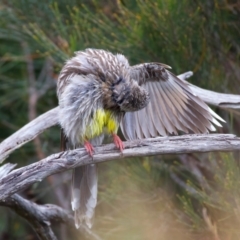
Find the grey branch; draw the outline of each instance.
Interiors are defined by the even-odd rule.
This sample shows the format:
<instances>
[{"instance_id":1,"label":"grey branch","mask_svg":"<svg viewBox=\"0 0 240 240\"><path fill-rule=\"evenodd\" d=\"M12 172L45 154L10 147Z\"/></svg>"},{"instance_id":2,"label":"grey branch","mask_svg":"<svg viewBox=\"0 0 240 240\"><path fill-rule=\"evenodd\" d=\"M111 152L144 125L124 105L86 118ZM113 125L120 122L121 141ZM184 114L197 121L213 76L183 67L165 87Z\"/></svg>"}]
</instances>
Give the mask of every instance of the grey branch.
<instances>
[{"instance_id":1,"label":"grey branch","mask_svg":"<svg viewBox=\"0 0 240 240\"><path fill-rule=\"evenodd\" d=\"M36 204L27 200L16 194L13 195L3 200L0 200L0 205L8 207L22 217L28 221L29 223L33 228L39 237L39 239L46 240L57 240L57 239L51 228L51 224L50 220L63 220L64 218L64 213L62 208L58 209L58 207L53 205L52 207L49 203L48 205L39 206Z\"/></svg>"},{"instance_id":2,"label":"grey branch","mask_svg":"<svg viewBox=\"0 0 240 240\"><path fill-rule=\"evenodd\" d=\"M20 147L24 144L32 140L48 128L58 124L58 112L59 108L57 107L40 116L29 123L5 140L0 144L0 163L6 159L13 151ZM206 102L213 105L226 108L231 108L233 109L240 108L240 95L225 94L213 92L211 91L202 89L189 83L190 86L195 93ZM177 76L184 80L192 76L193 73L190 71Z\"/></svg>"},{"instance_id":3,"label":"grey branch","mask_svg":"<svg viewBox=\"0 0 240 240\"><path fill-rule=\"evenodd\" d=\"M30 201L25 199L17 194L13 194L13 195L5 199L0 200L0 206L4 206L8 207L19 215L23 218L28 221L28 222L33 228L41 240L55 240L57 239L51 228L51 223L56 222L63 223L69 226L70 228L75 229L74 220L73 216L67 211L55 205L51 204L39 205ZM16 165L8 163L0 167L0 179L4 178ZM95 240L101 240L99 237L86 227L83 226L78 230L83 232Z\"/></svg>"},{"instance_id":4,"label":"grey branch","mask_svg":"<svg viewBox=\"0 0 240 240\"><path fill-rule=\"evenodd\" d=\"M197 95L205 102L211 105L212 105L227 109L240 109L240 95L228 94L219 93L212 91L200 88L194 85L189 83L186 81L189 85L192 91ZM189 78L193 75L193 72L190 71L179 75L178 76L180 79L185 80Z\"/></svg>"},{"instance_id":5,"label":"grey branch","mask_svg":"<svg viewBox=\"0 0 240 240\"><path fill-rule=\"evenodd\" d=\"M193 134L195 135L189 135L154 138L152 139L137 140L129 142L124 142L125 148L122 154L120 153L113 144L104 145L95 148L95 152L93 158L89 157L84 148L81 148L58 153L51 155L40 161L12 171L5 177L0 180L0 200L2 200L17 192L22 190L36 182L41 181L48 176L75 168L76 167L93 163L98 163L111 160L120 160L125 158L149 156L155 155L168 154L197 153L195 152L231 151L240 150L240 139L234 135L230 134L213 134L199 135Z\"/></svg>"},{"instance_id":6,"label":"grey branch","mask_svg":"<svg viewBox=\"0 0 240 240\"><path fill-rule=\"evenodd\" d=\"M191 90L197 95L205 102L211 105L217 106L221 108L230 109L240 109L240 95L228 94L219 93L212 91L203 89L193 85L190 85Z\"/></svg>"},{"instance_id":7,"label":"grey branch","mask_svg":"<svg viewBox=\"0 0 240 240\"><path fill-rule=\"evenodd\" d=\"M37 136L47 129L57 124L58 122L58 107L55 108L41 115L26 125L9 137L3 141L0 145L0 163L6 159L13 151L19 148L26 143L32 140Z\"/></svg>"},{"instance_id":8,"label":"grey branch","mask_svg":"<svg viewBox=\"0 0 240 240\"><path fill-rule=\"evenodd\" d=\"M12 196L0 201L0 205L8 207L22 217L28 221L35 231L41 240L55 240L57 239L51 228L51 222L56 222L63 223L69 226L70 228L75 229L74 220L72 215L67 211L57 206L52 204L38 205L37 204L25 199L17 194L13 194ZM100 240L100 237L99 237L86 227L82 226L79 231L81 231L95 240Z\"/></svg>"},{"instance_id":9,"label":"grey branch","mask_svg":"<svg viewBox=\"0 0 240 240\"><path fill-rule=\"evenodd\" d=\"M16 194L15 194L7 198L0 200L0 205L8 207L22 217L28 221L35 231L40 239L45 240L55 240L57 239L52 230L50 224L51 226L50 220L54 219L53 215L57 219L67 219L68 221L67 213L66 213L57 207L55 205L52 210L50 205L40 206L34 203L27 200ZM0 179L2 179L17 165L8 163L0 167ZM49 210L48 207L49 206Z\"/></svg>"}]
</instances>

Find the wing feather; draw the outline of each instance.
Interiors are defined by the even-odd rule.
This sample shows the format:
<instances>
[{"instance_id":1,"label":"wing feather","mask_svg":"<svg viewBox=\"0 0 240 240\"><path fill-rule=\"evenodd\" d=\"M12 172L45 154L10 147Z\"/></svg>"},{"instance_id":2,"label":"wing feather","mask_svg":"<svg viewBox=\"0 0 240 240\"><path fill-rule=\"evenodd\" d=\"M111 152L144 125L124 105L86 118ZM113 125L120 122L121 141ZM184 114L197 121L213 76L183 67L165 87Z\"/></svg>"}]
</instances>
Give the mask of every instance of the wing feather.
<instances>
[{"instance_id":1,"label":"wing feather","mask_svg":"<svg viewBox=\"0 0 240 240\"><path fill-rule=\"evenodd\" d=\"M155 121L155 114L154 114L156 111L153 104L150 104L148 107L148 109L144 108L143 111L144 109L144 115L147 122L146 126L147 124L149 131L148 137L156 136L157 134L157 129L158 129L156 124ZM148 122L153 122L153 124L148 124ZM146 133L145 136L147 135Z\"/></svg>"},{"instance_id":2,"label":"wing feather","mask_svg":"<svg viewBox=\"0 0 240 240\"><path fill-rule=\"evenodd\" d=\"M136 114L134 114L135 120L136 123L134 127L135 127L136 137L137 135L140 139L144 138L144 136L141 129L142 124L141 119L142 121L142 114L140 112L136 112Z\"/></svg>"},{"instance_id":3,"label":"wing feather","mask_svg":"<svg viewBox=\"0 0 240 240\"><path fill-rule=\"evenodd\" d=\"M168 104L167 99L165 95L164 91L162 88L162 86L158 86L158 84L154 83L155 86L152 87L153 92L154 96L158 96L158 101L157 101L159 105L159 109L162 109L162 113L161 114L164 125L168 133L173 134L177 134L177 131L175 127L172 123L172 120L171 120L173 116L172 116L170 111L171 107ZM156 120L157 122L157 119Z\"/></svg>"},{"instance_id":4,"label":"wing feather","mask_svg":"<svg viewBox=\"0 0 240 240\"><path fill-rule=\"evenodd\" d=\"M172 107L169 109L168 109L170 113L172 110L172 116L171 120L174 126L179 130L186 132L188 132L188 129L184 126L183 122L185 121L180 121L179 118L180 114L181 116L182 109L181 105L176 101L175 101L173 97L174 95L176 96L179 94L177 93L166 95L165 92L167 92L168 88L167 89L168 84L162 84L164 90L165 98L169 99L168 100L168 105ZM175 134L177 134L176 132Z\"/></svg>"},{"instance_id":5,"label":"wing feather","mask_svg":"<svg viewBox=\"0 0 240 240\"><path fill-rule=\"evenodd\" d=\"M158 133L162 134L166 134L166 129L163 123L164 121L162 119L162 115L159 111L159 109L158 105L156 101L151 100L148 106L148 108L145 108L146 113L145 116L151 116L151 117L148 121L148 126L153 125L157 131L153 136L153 134L150 136L148 137L153 137L157 135L158 135ZM149 92L153 92L154 90L152 86L150 85L148 85L148 88ZM162 120L159 121L156 121L158 118ZM150 110L150 111L148 110L149 108Z\"/></svg>"},{"instance_id":6,"label":"wing feather","mask_svg":"<svg viewBox=\"0 0 240 240\"><path fill-rule=\"evenodd\" d=\"M126 139L132 140L135 139L134 131L133 130L134 128L133 123L134 125L133 113L129 112L127 113L126 113L122 120L120 124L120 128L122 129L122 132Z\"/></svg>"},{"instance_id":7,"label":"wing feather","mask_svg":"<svg viewBox=\"0 0 240 240\"><path fill-rule=\"evenodd\" d=\"M151 110L152 107L151 118L151 119L148 123L148 125L154 125L157 131L156 135L152 135L151 137L154 137L158 135L159 134L165 136L167 133L166 128L164 126L162 118L162 115L159 108L157 101L153 101L152 99L148 105L148 106ZM146 108L146 115L148 115L148 108ZM152 87L150 90L151 93L152 89ZM159 122L158 120L159 118Z\"/></svg>"},{"instance_id":8,"label":"wing feather","mask_svg":"<svg viewBox=\"0 0 240 240\"><path fill-rule=\"evenodd\" d=\"M152 129L154 126L152 123L150 129L148 123L147 125L148 121L152 118L149 116L147 116L147 115L145 107L144 109L141 109L143 110L138 112L138 117L139 121L141 118L141 127L142 125L146 126L145 128L141 128L141 129L143 136L151 136ZM149 107L149 112L150 114L151 110Z\"/></svg>"},{"instance_id":9,"label":"wing feather","mask_svg":"<svg viewBox=\"0 0 240 240\"><path fill-rule=\"evenodd\" d=\"M135 112L127 112L123 118L120 126L126 139L138 139L151 137L155 137L160 135L165 136L169 134L178 134L178 130L182 131L186 133L190 132L199 133L207 133L210 131L214 131L217 129L212 125L221 126L221 124L217 121L225 121L215 113L197 96L193 93L186 82L180 79L166 69L163 64L155 63L150 63L148 64L141 64L132 67L132 78L136 78L139 84L145 87L150 96L150 102L145 108Z\"/></svg>"}]
</instances>

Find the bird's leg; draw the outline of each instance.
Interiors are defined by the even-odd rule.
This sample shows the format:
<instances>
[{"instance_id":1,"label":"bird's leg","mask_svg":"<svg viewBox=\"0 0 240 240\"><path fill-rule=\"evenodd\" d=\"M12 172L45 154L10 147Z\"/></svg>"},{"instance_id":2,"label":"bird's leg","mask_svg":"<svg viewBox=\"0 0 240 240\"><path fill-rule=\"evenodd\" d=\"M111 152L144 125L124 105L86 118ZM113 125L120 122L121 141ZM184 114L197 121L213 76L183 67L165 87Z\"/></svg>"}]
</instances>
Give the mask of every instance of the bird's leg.
<instances>
[{"instance_id":1,"label":"bird's leg","mask_svg":"<svg viewBox=\"0 0 240 240\"><path fill-rule=\"evenodd\" d=\"M92 157L93 155L94 149L92 145L89 141L85 141L84 144L84 146L88 154Z\"/></svg>"},{"instance_id":2,"label":"bird's leg","mask_svg":"<svg viewBox=\"0 0 240 240\"><path fill-rule=\"evenodd\" d=\"M118 135L113 133L112 135L113 137L113 141L117 148L122 152L124 148L124 145L122 141L119 137Z\"/></svg>"}]
</instances>

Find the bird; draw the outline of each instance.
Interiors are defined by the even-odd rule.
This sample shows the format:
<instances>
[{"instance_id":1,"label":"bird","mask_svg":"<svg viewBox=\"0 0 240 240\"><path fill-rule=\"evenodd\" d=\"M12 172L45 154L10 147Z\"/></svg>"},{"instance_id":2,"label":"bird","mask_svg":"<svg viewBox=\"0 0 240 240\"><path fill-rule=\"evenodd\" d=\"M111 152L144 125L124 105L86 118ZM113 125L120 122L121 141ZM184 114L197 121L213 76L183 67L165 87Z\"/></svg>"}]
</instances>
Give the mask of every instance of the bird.
<instances>
[{"instance_id":1,"label":"bird","mask_svg":"<svg viewBox=\"0 0 240 240\"><path fill-rule=\"evenodd\" d=\"M127 58L122 54L114 54L105 50L90 48L75 52L74 56L66 61L59 75L57 83L57 93L59 104L59 123L63 132L62 137L65 148L76 148L84 146L90 156L94 156L94 147L102 144L105 135L111 135L117 148L122 152L125 146L117 134L119 127L126 140L149 138L171 135L176 135L180 132L187 133L208 133L216 130L215 126L221 127L222 118L211 110L190 88L188 83L170 72L171 67L165 64L156 62L144 63L131 66ZM78 229L81 224L86 224L90 229L92 226L94 213L97 202L97 185L98 180L96 164L91 164L75 168L73 172L71 205L74 212L75 224Z\"/></svg>"}]
</instances>

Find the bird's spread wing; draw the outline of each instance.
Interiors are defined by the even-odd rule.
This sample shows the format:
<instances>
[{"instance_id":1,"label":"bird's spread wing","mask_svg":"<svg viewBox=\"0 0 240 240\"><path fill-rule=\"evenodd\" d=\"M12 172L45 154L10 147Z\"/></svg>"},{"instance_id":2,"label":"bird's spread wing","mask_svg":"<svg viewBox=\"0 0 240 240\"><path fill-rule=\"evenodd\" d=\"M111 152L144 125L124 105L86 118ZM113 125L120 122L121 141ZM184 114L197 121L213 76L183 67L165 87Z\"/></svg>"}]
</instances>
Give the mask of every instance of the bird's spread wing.
<instances>
[{"instance_id":1,"label":"bird's spread wing","mask_svg":"<svg viewBox=\"0 0 240 240\"><path fill-rule=\"evenodd\" d=\"M216 120L225 121L216 114L197 96L193 93L186 83L167 70L168 66L160 63L149 63L147 64L141 64L132 67L131 76L133 79L137 80L140 85L144 86L149 93L150 97L150 103L144 109L134 112L127 112L124 117L121 123L121 127L124 137L129 140L169 135L170 134L178 134L179 130L187 133L191 132L196 133L208 133L209 130L215 131L214 123L217 127L222 125Z\"/></svg>"}]
</instances>

